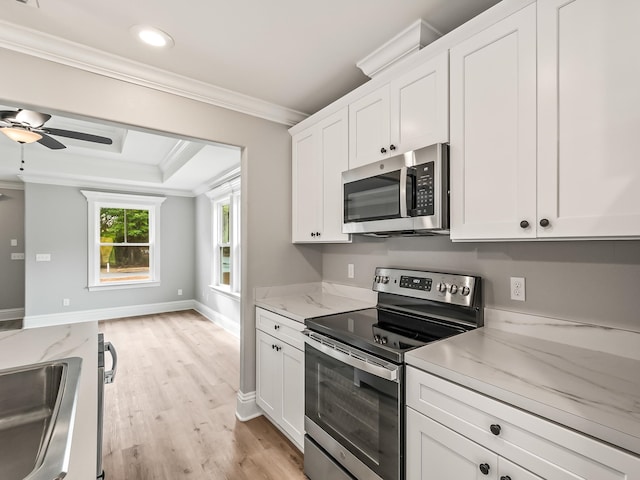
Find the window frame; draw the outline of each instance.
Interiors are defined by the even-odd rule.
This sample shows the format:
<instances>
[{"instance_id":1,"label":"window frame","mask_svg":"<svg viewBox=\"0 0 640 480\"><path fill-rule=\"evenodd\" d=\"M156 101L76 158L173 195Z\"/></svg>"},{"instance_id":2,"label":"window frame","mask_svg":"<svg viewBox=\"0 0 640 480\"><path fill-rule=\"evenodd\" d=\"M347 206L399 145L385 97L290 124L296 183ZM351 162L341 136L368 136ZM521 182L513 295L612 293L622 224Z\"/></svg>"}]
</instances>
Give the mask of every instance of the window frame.
<instances>
[{"instance_id":1,"label":"window frame","mask_svg":"<svg viewBox=\"0 0 640 480\"><path fill-rule=\"evenodd\" d=\"M238 176L206 193L211 202L212 212L212 227L211 246L212 250L211 261L211 280L210 289L235 297L240 297L241 281L240 232L240 203L241 193L240 188L241 182ZM221 258L220 251L222 231L222 207L225 203L229 205L229 245L231 250L230 255L230 285L221 283Z\"/></svg>"},{"instance_id":2,"label":"window frame","mask_svg":"<svg viewBox=\"0 0 640 480\"><path fill-rule=\"evenodd\" d=\"M88 270L87 289L91 291L152 287L160 285L160 207L167 197L127 194L80 190L86 198L88 203ZM101 208L118 208L130 210L149 210L149 280L124 281L104 283L100 283L100 212Z\"/></svg>"}]
</instances>

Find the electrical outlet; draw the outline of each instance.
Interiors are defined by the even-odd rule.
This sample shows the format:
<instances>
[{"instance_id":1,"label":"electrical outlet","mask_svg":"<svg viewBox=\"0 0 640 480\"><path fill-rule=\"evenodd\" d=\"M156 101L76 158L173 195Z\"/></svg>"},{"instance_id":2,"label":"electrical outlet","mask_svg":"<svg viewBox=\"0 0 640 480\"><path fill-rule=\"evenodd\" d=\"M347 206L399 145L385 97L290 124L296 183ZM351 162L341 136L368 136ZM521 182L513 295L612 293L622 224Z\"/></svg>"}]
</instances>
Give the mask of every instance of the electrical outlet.
<instances>
[{"instance_id":1,"label":"electrical outlet","mask_svg":"<svg viewBox=\"0 0 640 480\"><path fill-rule=\"evenodd\" d=\"M510 277L510 285L511 299L518 301L525 301L525 277Z\"/></svg>"},{"instance_id":2,"label":"electrical outlet","mask_svg":"<svg viewBox=\"0 0 640 480\"><path fill-rule=\"evenodd\" d=\"M63 306L70 306L70 299L66 298L64 298L63 301Z\"/></svg>"},{"instance_id":3,"label":"electrical outlet","mask_svg":"<svg viewBox=\"0 0 640 480\"><path fill-rule=\"evenodd\" d=\"M11 253L11 260L24 260L25 258L25 254L23 253Z\"/></svg>"},{"instance_id":4,"label":"electrical outlet","mask_svg":"<svg viewBox=\"0 0 640 480\"><path fill-rule=\"evenodd\" d=\"M51 254L36 254L36 262L47 262L51 261Z\"/></svg>"},{"instance_id":5,"label":"electrical outlet","mask_svg":"<svg viewBox=\"0 0 640 480\"><path fill-rule=\"evenodd\" d=\"M353 279L355 276L354 264L348 264L348 278Z\"/></svg>"},{"instance_id":6,"label":"electrical outlet","mask_svg":"<svg viewBox=\"0 0 640 480\"><path fill-rule=\"evenodd\" d=\"M183 294L183 290L182 289L178 289L177 291L177 295L180 296Z\"/></svg>"}]
</instances>

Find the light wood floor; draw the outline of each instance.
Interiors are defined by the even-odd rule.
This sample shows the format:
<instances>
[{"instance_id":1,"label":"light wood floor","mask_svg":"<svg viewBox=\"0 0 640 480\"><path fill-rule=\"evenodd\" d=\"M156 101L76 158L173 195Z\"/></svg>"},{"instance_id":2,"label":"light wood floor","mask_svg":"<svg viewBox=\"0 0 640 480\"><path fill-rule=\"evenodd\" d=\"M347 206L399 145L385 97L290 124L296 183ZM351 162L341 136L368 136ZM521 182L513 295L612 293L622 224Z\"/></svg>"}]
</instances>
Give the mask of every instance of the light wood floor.
<instances>
[{"instance_id":1,"label":"light wood floor","mask_svg":"<svg viewBox=\"0 0 640 480\"><path fill-rule=\"evenodd\" d=\"M105 386L104 467L106 480L171 480L186 479L273 480L304 479L302 454L262 416L245 423L236 420L235 413L239 374L239 341L194 311L181 312L100 322L100 329L118 350L119 366L115 383Z\"/></svg>"}]
</instances>

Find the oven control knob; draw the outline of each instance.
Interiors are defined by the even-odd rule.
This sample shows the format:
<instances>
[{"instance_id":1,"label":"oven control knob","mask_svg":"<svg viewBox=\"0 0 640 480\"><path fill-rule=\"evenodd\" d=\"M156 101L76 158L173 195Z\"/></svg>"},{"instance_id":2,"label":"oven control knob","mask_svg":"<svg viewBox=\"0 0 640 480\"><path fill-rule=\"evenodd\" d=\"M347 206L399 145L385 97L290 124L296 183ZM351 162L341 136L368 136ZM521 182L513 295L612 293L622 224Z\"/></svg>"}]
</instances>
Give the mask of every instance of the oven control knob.
<instances>
[{"instance_id":1,"label":"oven control knob","mask_svg":"<svg viewBox=\"0 0 640 480\"><path fill-rule=\"evenodd\" d=\"M466 286L463 286L460 293L464 296L468 296L470 293L470 288Z\"/></svg>"},{"instance_id":2,"label":"oven control knob","mask_svg":"<svg viewBox=\"0 0 640 480\"><path fill-rule=\"evenodd\" d=\"M380 335L376 334L374 336L374 341L377 343L381 343L381 339Z\"/></svg>"},{"instance_id":3,"label":"oven control knob","mask_svg":"<svg viewBox=\"0 0 640 480\"><path fill-rule=\"evenodd\" d=\"M384 276L383 278L382 276L382 283L384 284L388 284L389 282L389 278L388 276Z\"/></svg>"},{"instance_id":4,"label":"oven control knob","mask_svg":"<svg viewBox=\"0 0 640 480\"><path fill-rule=\"evenodd\" d=\"M385 345L389 342L388 341L387 337L381 337L380 339L380 343L383 345Z\"/></svg>"},{"instance_id":5,"label":"oven control knob","mask_svg":"<svg viewBox=\"0 0 640 480\"><path fill-rule=\"evenodd\" d=\"M443 293L447 291L447 285L444 283L439 283L437 287L438 291Z\"/></svg>"},{"instance_id":6,"label":"oven control knob","mask_svg":"<svg viewBox=\"0 0 640 480\"><path fill-rule=\"evenodd\" d=\"M452 294L456 294L458 290L458 287L459 286L451 284L449 288L449 292Z\"/></svg>"},{"instance_id":7,"label":"oven control knob","mask_svg":"<svg viewBox=\"0 0 640 480\"><path fill-rule=\"evenodd\" d=\"M380 283L381 277L377 275L375 277L375 283Z\"/></svg>"}]
</instances>

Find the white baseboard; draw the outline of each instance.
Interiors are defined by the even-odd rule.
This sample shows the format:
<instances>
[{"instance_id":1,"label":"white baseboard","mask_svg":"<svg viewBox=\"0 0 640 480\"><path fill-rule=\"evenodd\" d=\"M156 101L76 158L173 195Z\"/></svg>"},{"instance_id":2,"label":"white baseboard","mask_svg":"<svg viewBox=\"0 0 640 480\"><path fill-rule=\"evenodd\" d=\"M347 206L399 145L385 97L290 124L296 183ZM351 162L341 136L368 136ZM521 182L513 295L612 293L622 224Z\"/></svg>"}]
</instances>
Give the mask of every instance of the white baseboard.
<instances>
[{"instance_id":1,"label":"white baseboard","mask_svg":"<svg viewBox=\"0 0 640 480\"><path fill-rule=\"evenodd\" d=\"M255 391L244 393L239 390L237 394L237 405L236 416L240 421L245 422L262 415L263 413L256 403L256 393Z\"/></svg>"},{"instance_id":2,"label":"white baseboard","mask_svg":"<svg viewBox=\"0 0 640 480\"><path fill-rule=\"evenodd\" d=\"M16 320L24 318L24 308L14 308L12 309L0 309L0 321L12 320Z\"/></svg>"},{"instance_id":3,"label":"white baseboard","mask_svg":"<svg viewBox=\"0 0 640 480\"><path fill-rule=\"evenodd\" d=\"M99 309L92 310L74 311L61 313L38 315L32 315L24 317L24 328L32 328L57 325L79 323L129 317L195 309L195 300L185 300L183 301L167 302L152 304L127 306Z\"/></svg>"},{"instance_id":4,"label":"white baseboard","mask_svg":"<svg viewBox=\"0 0 640 480\"><path fill-rule=\"evenodd\" d=\"M205 317L214 323L222 327L226 331L238 338L240 338L240 326L239 322L236 322L205 305L195 300L193 308Z\"/></svg>"}]
</instances>

